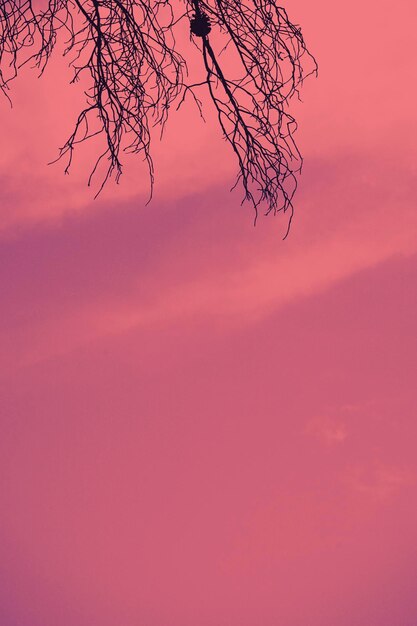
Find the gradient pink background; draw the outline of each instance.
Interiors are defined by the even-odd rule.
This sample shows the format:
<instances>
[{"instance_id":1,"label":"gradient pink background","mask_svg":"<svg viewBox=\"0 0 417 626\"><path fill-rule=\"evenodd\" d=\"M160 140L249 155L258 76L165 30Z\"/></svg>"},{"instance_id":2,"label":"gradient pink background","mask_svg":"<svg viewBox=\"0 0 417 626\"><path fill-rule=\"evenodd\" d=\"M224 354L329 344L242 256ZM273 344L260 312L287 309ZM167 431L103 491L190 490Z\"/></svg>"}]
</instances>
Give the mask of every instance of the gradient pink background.
<instances>
[{"instance_id":1,"label":"gradient pink background","mask_svg":"<svg viewBox=\"0 0 417 626\"><path fill-rule=\"evenodd\" d=\"M240 193L229 194L236 166L210 120L204 127L192 109L173 117L163 144L154 146L157 177L154 202L143 207L148 183L139 163L130 159L120 186L109 185L97 202L86 185L90 152L80 151L71 175L65 178L60 165L46 167L70 129L80 95L57 60L40 81L27 70L13 88L14 111L2 100L0 283L1 287L0 354L1 435L0 440L0 625L7 626L413 626L417 625L416 372L417 254L415 80L415 4L410 1L368 3L291 0L286 7L292 20L301 24L308 44L320 62L320 80L310 79L303 90L304 104L291 108L301 124L297 139L305 158L291 236L283 243L284 220L262 218L253 229L251 208L240 208Z\"/></svg>"}]
</instances>

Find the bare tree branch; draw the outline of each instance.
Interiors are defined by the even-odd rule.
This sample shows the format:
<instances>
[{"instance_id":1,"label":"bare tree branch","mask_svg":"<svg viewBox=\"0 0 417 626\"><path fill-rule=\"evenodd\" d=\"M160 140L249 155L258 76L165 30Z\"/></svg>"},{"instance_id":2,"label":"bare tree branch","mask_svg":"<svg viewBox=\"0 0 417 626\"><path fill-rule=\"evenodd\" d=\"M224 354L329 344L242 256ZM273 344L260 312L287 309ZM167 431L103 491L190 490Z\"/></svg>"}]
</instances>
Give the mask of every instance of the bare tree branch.
<instances>
[{"instance_id":1,"label":"bare tree branch","mask_svg":"<svg viewBox=\"0 0 417 626\"><path fill-rule=\"evenodd\" d=\"M94 137L101 136L103 148L92 169L89 185L101 162L106 163L98 194L111 175L118 181L122 172L122 151L141 154L148 167L152 191L154 171L150 150L152 127L164 128L172 105L181 106L189 93L203 116L203 105L197 91L206 87L215 109L221 131L236 157L239 169L236 184L243 186L244 200L252 202L256 216L260 207L265 207L265 212L290 211L289 225L293 212L292 200L297 186L296 173L301 170L302 159L292 136L298 125L288 111L288 102L293 95L299 95L299 89L305 77L317 71L317 64L307 49L299 27L291 23L285 10L273 0L4 0L0 5L0 88L9 100L10 85L23 65L30 64L42 75L53 53L59 35L65 38L65 54L74 73L72 83L86 76L89 86L85 92L86 104L75 121L73 131L61 148L57 160L66 159L65 172L69 171L76 145ZM200 53L205 77L189 84L186 58L178 51L176 36L178 25L185 18L189 18L191 37ZM232 58L233 72L226 69L230 64Z\"/></svg>"}]
</instances>

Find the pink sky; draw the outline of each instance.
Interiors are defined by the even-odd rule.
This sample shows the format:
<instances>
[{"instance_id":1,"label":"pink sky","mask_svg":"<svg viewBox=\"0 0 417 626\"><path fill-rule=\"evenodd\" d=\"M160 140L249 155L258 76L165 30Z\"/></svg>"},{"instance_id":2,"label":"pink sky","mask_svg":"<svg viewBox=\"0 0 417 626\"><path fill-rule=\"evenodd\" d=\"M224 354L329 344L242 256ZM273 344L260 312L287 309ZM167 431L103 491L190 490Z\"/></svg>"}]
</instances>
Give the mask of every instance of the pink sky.
<instances>
[{"instance_id":1,"label":"pink sky","mask_svg":"<svg viewBox=\"0 0 417 626\"><path fill-rule=\"evenodd\" d=\"M57 62L40 82L28 72L13 87L14 110L1 100L3 148L0 158L0 281L2 294L0 316L0 625L12 626L417 626L417 525L416 384L417 249L415 84L415 6L410 1L342 4L293 0L286 7L320 62L320 77L305 84L302 104L294 104L305 165L295 201L296 215L290 237L282 242L283 219L261 218L254 229L250 207L240 207L240 192L229 194L235 165L209 119L205 127L191 111L179 115L168 128L164 144L154 146L157 175L154 201L144 208L148 180L132 158L118 187L110 184L98 201L85 185L89 154L81 153L70 176L64 177L61 165L47 166L69 129L79 96Z\"/></svg>"}]
</instances>

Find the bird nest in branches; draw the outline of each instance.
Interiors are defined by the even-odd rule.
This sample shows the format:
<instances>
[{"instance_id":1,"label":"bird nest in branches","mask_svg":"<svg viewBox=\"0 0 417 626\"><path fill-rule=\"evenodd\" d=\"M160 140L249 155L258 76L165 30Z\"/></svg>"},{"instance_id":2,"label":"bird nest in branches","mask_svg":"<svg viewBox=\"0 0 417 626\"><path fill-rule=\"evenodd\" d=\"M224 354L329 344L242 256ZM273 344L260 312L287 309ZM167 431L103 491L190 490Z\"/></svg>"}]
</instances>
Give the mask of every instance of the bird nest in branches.
<instances>
[{"instance_id":1,"label":"bird nest in branches","mask_svg":"<svg viewBox=\"0 0 417 626\"><path fill-rule=\"evenodd\" d=\"M73 130L60 150L58 159L65 158L68 172L77 144L98 137L102 139L102 147L89 180L98 171L103 176L99 191L112 174L118 180L122 172L122 155L125 151L141 154L148 165L152 189L154 174L150 148L152 127L158 126L163 129L173 104L179 108L189 94L201 111L200 89L206 89L216 111L219 128L235 157L238 168L237 184L241 185L244 200L249 200L257 213L260 208L266 213L289 212L291 222L293 207L292 201L302 160L293 136L297 123L287 110L290 97L299 94L299 88L307 75L317 72L317 64L307 48L300 28L291 22L285 10L274 0L80 0L17 0L0 2L0 88L7 97L11 82L25 64L37 67L40 75L45 70L60 35L65 43L64 54L73 70L73 84L83 78L87 83L85 105L75 119ZM188 17L201 57L202 77L192 84L188 83L187 62L177 45L181 20ZM216 39L212 46L209 36L212 24L216 24ZM229 75L231 66L236 75Z\"/></svg>"},{"instance_id":2,"label":"bird nest in branches","mask_svg":"<svg viewBox=\"0 0 417 626\"><path fill-rule=\"evenodd\" d=\"M190 22L191 33L198 37L205 37L210 33L211 29L211 22L209 16L205 13L201 13L197 14L194 14Z\"/></svg>"}]
</instances>

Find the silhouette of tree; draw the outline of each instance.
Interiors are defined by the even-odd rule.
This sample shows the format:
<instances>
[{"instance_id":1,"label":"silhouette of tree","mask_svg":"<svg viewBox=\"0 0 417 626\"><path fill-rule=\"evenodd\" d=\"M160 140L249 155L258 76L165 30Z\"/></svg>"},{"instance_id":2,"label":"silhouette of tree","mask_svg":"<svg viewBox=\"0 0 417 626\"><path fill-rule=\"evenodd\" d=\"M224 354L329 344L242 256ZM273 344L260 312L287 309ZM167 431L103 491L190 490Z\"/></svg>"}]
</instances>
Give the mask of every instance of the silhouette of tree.
<instances>
[{"instance_id":1,"label":"silhouette of tree","mask_svg":"<svg viewBox=\"0 0 417 626\"><path fill-rule=\"evenodd\" d=\"M306 76L317 72L317 64L307 49L299 27L291 23L285 10L273 0L3 0L0 4L0 88L8 98L9 85L23 65L32 64L42 75L54 50L59 34L65 37L65 54L74 72L72 83L84 76L89 80L85 106L76 119L72 132L61 149L57 160L66 159L65 172L69 171L76 145L98 135L103 139L103 148L91 172L89 184L100 163L105 162L105 173L99 192L111 175L118 181L122 172L121 154L125 151L141 154L148 165L152 191L154 172L150 149L152 127L159 127L162 133L171 106L181 107L187 97L192 98L202 114L201 90L206 88L214 106L222 134L235 154L239 168L236 184L243 186L244 200L251 201L256 213L262 204L266 212L293 211L292 199L297 185L296 173L301 169L302 159L293 138L297 123L288 111L288 101L298 90ZM187 62L177 45L178 31L183 20L189 20L190 37L202 59L202 80L189 84Z\"/></svg>"}]
</instances>

